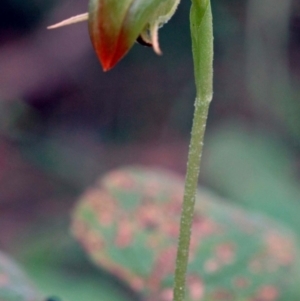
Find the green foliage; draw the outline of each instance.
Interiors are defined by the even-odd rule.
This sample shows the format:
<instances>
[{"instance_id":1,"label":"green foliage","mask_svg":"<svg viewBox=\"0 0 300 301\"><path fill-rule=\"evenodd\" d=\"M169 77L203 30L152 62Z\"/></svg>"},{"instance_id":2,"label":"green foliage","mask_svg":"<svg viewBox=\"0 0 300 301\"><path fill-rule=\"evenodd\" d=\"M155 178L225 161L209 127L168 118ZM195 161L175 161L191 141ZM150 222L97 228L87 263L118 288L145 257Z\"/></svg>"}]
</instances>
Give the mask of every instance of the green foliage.
<instances>
[{"instance_id":1,"label":"green foliage","mask_svg":"<svg viewBox=\"0 0 300 301\"><path fill-rule=\"evenodd\" d=\"M113 171L101 178L97 184L83 195L74 211L72 229L75 236L81 243L93 262L109 271L127 283L130 287L144 295L147 300L171 301L173 278L184 180L176 174L159 169L134 166ZM199 189L197 198L190 252L189 271L187 278L187 300L259 300L264 301L295 300L294 285L297 280L299 271L296 243L292 233L274 221L261 215L247 212L213 196L202 189Z\"/></svg>"},{"instance_id":2,"label":"green foliage","mask_svg":"<svg viewBox=\"0 0 300 301\"><path fill-rule=\"evenodd\" d=\"M206 144L206 150L209 155L205 157L203 168L208 182L215 189L249 209L257 210L277 219L291 228L297 233L300 233L300 221L298 213L300 209L300 195L299 182L296 177L295 168L296 156L291 149L288 148L285 142L280 140L277 134L266 132L260 129L250 129L240 122L233 121L224 124L214 132L210 134Z\"/></svg>"},{"instance_id":3,"label":"green foliage","mask_svg":"<svg viewBox=\"0 0 300 301\"><path fill-rule=\"evenodd\" d=\"M22 270L18 266L15 262L6 255L0 251L0 301L42 301L43 299L36 289Z\"/></svg>"},{"instance_id":4,"label":"green foliage","mask_svg":"<svg viewBox=\"0 0 300 301\"><path fill-rule=\"evenodd\" d=\"M85 300L92 301L134 301L134 294L130 291L126 290L114 277L110 277L107 273L92 266L79 246L70 235L69 230L69 224L61 221L67 219L67 215L62 216L51 217L51 225L48 224L43 226L39 225L39 234L37 235L36 227L34 227L35 237L34 232L28 233L29 239L26 238L26 244L21 247L20 252L17 256L19 258L30 277L45 296L56 296L61 301L81 301Z\"/></svg>"}]
</instances>

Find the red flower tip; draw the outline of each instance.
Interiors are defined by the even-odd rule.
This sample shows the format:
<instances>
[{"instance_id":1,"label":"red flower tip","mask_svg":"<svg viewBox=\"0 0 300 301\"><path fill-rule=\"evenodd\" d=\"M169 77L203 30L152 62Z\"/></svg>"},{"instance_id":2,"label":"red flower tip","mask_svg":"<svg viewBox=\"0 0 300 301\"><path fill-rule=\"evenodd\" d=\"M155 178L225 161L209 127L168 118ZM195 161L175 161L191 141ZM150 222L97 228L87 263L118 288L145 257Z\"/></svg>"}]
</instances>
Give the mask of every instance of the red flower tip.
<instances>
[{"instance_id":1,"label":"red flower tip","mask_svg":"<svg viewBox=\"0 0 300 301\"><path fill-rule=\"evenodd\" d=\"M157 0L90 0L89 11L89 30L92 43L95 50L100 61L104 71L107 71L114 67L125 55L133 45L137 39L142 40L144 44L151 45L157 54L162 54L158 42L158 29L172 17L178 5L179 0L164 0L166 1Z\"/></svg>"}]
</instances>

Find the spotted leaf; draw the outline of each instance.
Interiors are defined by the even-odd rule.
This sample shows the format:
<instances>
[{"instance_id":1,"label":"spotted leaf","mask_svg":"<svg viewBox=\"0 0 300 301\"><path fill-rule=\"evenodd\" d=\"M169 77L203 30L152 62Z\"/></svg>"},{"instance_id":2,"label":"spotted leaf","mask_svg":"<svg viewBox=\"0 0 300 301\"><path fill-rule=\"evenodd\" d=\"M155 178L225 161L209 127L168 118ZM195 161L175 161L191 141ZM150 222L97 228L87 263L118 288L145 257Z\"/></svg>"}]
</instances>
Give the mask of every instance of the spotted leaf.
<instances>
[{"instance_id":1,"label":"spotted leaf","mask_svg":"<svg viewBox=\"0 0 300 301\"><path fill-rule=\"evenodd\" d=\"M135 290L143 294L146 300L171 301L173 280L184 180L176 174L163 170L133 166L112 171L103 177L84 194L76 207L73 215L72 230L74 234L94 262L120 278ZM244 211L213 195L200 188L198 194L190 250L189 273L187 279L187 301L207 300L214 301L222 300L239 301L288 301L298 300L300 296L295 294L294 286L299 280L299 261L296 244L293 234L276 222L264 216Z\"/></svg>"}]
</instances>

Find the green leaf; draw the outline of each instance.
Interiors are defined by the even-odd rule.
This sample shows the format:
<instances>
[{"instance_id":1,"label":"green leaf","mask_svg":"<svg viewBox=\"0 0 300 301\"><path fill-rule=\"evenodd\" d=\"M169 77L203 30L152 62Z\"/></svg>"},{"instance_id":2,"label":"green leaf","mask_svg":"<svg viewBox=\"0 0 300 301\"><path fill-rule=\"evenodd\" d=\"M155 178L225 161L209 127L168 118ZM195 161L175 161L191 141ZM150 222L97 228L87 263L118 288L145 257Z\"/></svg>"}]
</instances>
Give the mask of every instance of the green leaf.
<instances>
[{"instance_id":1,"label":"green leaf","mask_svg":"<svg viewBox=\"0 0 300 301\"><path fill-rule=\"evenodd\" d=\"M55 219L51 218L52 228L44 227L38 230L38 236L36 231L32 232L30 238L26 240L26 245L20 245L20 257L23 265L33 281L46 296L56 296L61 301L127 301L132 300L132 295L116 282L114 278L107 275L104 271L100 271L90 264L80 247L69 234L68 223L62 223L61 218L57 216Z\"/></svg>"},{"instance_id":2,"label":"green leaf","mask_svg":"<svg viewBox=\"0 0 300 301\"><path fill-rule=\"evenodd\" d=\"M251 130L242 122L234 121L224 122L215 132L211 134L206 144L206 149L209 154L203 164L204 172L210 185L233 200L237 201L244 207L262 212L271 216L291 227L296 233L300 233L300 221L298 213L300 209L300 196L299 181L295 175L294 169L297 158L286 145L285 141L281 141L275 133L265 132L261 129Z\"/></svg>"},{"instance_id":3,"label":"green leaf","mask_svg":"<svg viewBox=\"0 0 300 301\"><path fill-rule=\"evenodd\" d=\"M26 274L21 270L15 262L6 255L0 251L0 301L42 301L43 299L39 293L28 278Z\"/></svg>"}]
</instances>

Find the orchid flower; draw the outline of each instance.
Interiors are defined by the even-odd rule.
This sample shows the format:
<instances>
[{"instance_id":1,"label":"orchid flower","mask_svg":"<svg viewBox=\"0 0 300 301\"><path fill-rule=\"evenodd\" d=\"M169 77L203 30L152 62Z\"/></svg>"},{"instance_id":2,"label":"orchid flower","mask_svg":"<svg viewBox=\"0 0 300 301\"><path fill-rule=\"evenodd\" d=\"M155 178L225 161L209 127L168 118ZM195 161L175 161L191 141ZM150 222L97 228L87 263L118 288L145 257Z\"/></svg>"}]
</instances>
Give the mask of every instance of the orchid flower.
<instances>
[{"instance_id":1,"label":"orchid flower","mask_svg":"<svg viewBox=\"0 0 300 301\"><path fill-rule=\"evenodd\" d=\"M174 14L180 0L110 0L90 0L89 7L89 12L72 17L54 25L47 27L50 29L56 28L84 21L88 21L89 25L89 32L93 46L103 67L104 72L114 67L133 45L135 41L147 46L153 47L153 49L158 55L162 54L159 44L158 37L158 31Z\"/></svg>"}]
</instances>

